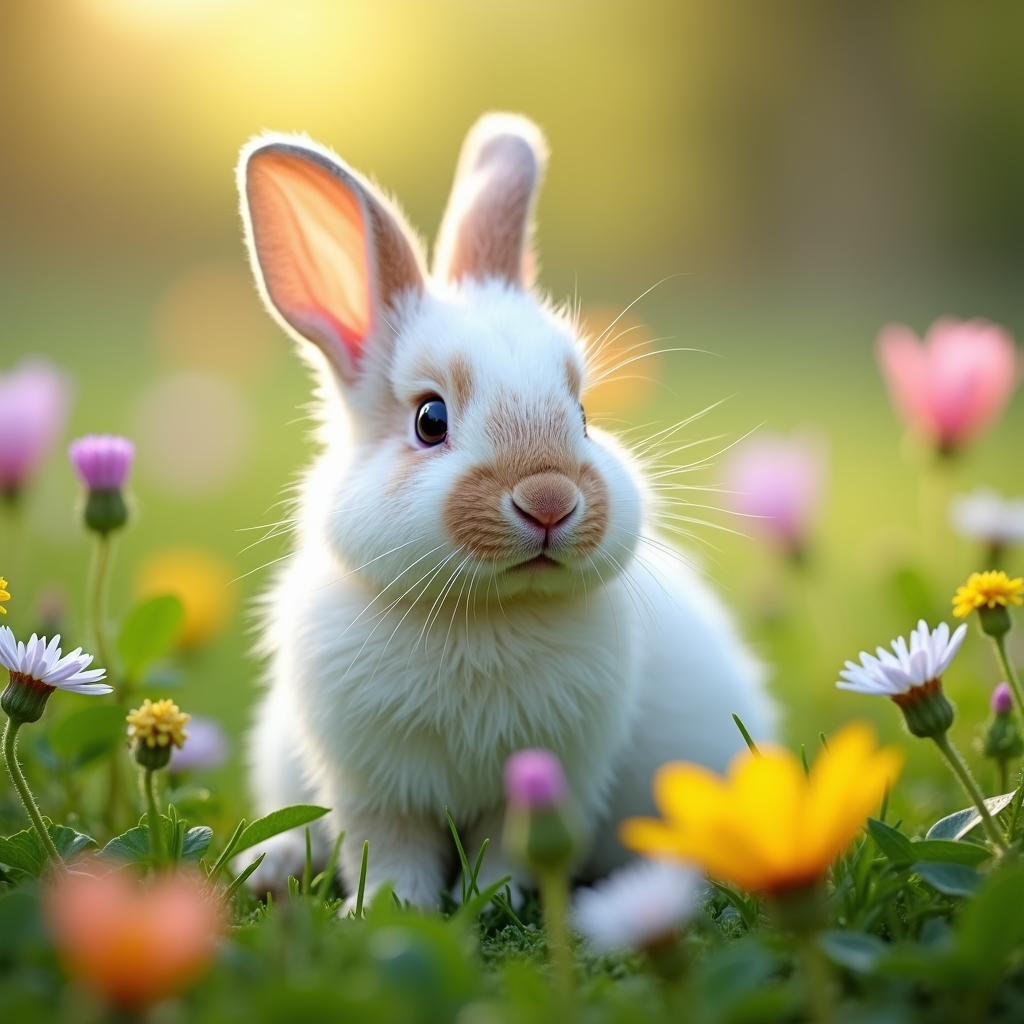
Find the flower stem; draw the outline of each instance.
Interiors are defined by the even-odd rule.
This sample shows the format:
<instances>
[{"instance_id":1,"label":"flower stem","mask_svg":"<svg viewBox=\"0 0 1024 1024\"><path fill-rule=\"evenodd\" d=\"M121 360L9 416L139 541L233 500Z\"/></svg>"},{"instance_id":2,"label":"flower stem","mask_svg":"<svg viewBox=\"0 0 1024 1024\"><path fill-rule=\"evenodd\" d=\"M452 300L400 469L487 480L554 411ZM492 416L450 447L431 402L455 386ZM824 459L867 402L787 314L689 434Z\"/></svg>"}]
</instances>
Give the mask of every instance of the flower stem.
<instances>
[{"instance_id":1,"label":"flower stem","mask_svg":"<svg viewBox=\"0 0 1024 1024\"><path fill-rule=\"evenodd\" d=\"M27 814L35 829L44 848L58 870L63 870L63 862L44 823L41 814L18 762L16 749L17 735L21 724L9 718L4 731L3 744L4 756L8 771L21 799Z\"/></svg>"},{"instance_id":2,"label":"flower stem","mask_svg":"<svg viewBox=\"0 0 1024 1024\"><path fill-rule=\"evenodd\" d=\"M801 963L806 980L810 1002L811 1020L816 1024L831 1024L834 1015L827 968L820 951L815 943L813 934L802 935L798 943Z\"/></svg>"},{"instance_id":3,"label":"flower stem","mask_svg":"<svg viewBox=\"0 0 1024 1024\"><path fill-rule=\"evenodd\" d=\"M571 998L573 983L573 965L567 930L565 926L565 918L568 908L568 888L564 873L557 870L549 870L541 873L540 884L547 938L556 982L562 998L568 1003Z\"/></svg>"},{"instance_id":4,"label":"flower stem","mask_svg":"<svg viewBox=\"0 0 1024 1024\"><path fill-rule=\"evenodd\" d=\"M106 670L108 677L114 676L114 667L110 654L107 631L107 597L111 559L111 541L108 535L97 534L90 568L87 606L99 661ZM120 702L123 696L119 679L115 684L115 698Z\"/></svg>"},{"instance_id":5,"label":"flower stem","mask_svg":"<svg viewBox=\"0 0 1024 1024\"><path fill-rule=\"evenodd\" d=\"M165 859L162 828L156 804L153 775L154 769L146 768L143 772L143 792L147 807L149 823L150 848L154 863L158 868L163 865Z\"/></svg>"},{"instance_id":6,"label":"flower stem","mask_svg":"<svg viewBox=\"0 0 1024 1024\"><path fill-rule=\"evenodd\" d=\"M992 636L996 649L998 658L1007 681L1013 691L1016 700L1018 712L1024 717L1024 694L1022 690L1020 681L1008 657L1005 644L1005 634Z\"/></svg>"},{"instance_id":7,"label":"flower stem","mask_svg":"<svg viewBox=\"0 0 1024 1024\"><path fill-rule=\"evenodd\" d=\"M971 800L979 811L981 819L989 839L1000 852L1007 853L1007 846L1005 840L988 810L981 792L972 777L966 764L945 733L941 733L933 737L934 741Z\"/></svg>"}]
</instances>

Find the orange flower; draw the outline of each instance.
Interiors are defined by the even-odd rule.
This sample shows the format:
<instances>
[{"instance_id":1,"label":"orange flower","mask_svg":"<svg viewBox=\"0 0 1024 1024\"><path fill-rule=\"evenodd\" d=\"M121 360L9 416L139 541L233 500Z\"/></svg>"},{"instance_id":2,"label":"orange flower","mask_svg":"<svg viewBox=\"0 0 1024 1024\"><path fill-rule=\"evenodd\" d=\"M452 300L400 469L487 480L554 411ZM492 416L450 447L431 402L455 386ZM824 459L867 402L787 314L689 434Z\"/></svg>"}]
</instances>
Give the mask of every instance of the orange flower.
<instances>
[{"instance_id":1,"label":"orange flower","mask_svg":"<svg viewBox=\"0 0 1024 1024\"><path fill-rule=\"evenodd\" d=\"M699 765L684 763L665 764L654 776L654 797L666 820L634 818L623 821L620 832L624 845L645 855L699 862L711 876L750 890L778 894L811 884L823 876L832 860L848 846L902 768L903 752L894 747L877 749L874 729L864 721L847 725L829 741L829 753L820 753L807 777L799 760L789 751L774 747L762 748L760 757L744 752L733 759L725 779Z\"/></svg>"},{"instance_id":2,"label":"orange flower","mask_svg":"<svg viewBox=\"0 0 1024 1024\"><path fill-rule=\"evenodd\" d=\"M47 893L46 916L55 947L68 974L89 984L114 1005L131 1008L144 1007L183 990L199 978L214 957L216 939L225 924L215 894L198 878L181 874L159 880L147 887L120 872L99 876L68 873Z\"/></svg>"}]
</instances>

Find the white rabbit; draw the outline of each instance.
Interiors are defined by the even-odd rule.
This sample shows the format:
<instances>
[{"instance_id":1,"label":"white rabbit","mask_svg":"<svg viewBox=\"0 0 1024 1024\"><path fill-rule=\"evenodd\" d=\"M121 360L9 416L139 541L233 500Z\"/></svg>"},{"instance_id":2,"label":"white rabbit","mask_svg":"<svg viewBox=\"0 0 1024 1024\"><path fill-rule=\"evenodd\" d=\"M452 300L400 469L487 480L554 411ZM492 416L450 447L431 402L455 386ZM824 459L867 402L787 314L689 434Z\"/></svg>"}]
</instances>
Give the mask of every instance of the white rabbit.
<instances>
[{"instance_id":1,"label":"white rabbit","mask_svg":"<svg viewBox=\"0 0 1024 1024\"><path fill-rule=\"evenodd\" d=\"M721 770L743 743L729 715L737 711L756 737L771 734L773 714L758 669L716 596L646 525L649 496L638 463L612 436L586 426L580 399L587 373L582 342L570 318L539 296L532 286L531 218L548 151L538 128L520 116L483 116L466 138L430 275L420 243L395 205L332 153L304 137L265 135L244 147L238 171L246 236L259 289L273 317L297 340L318 374L322 451L304 479L296 509L296 547L266 597L263 651L269 658L269 685L251 735L251 784L260 812L303 801L332 808L316 841L321 861L328 837L346 829L340 876L351 892L365 839L370 843L368 889L390 880L401 898L429 907L453 877L453 846L443 811L448 806L469 851L491 837L482 882L511 872L500 853L503 761L516 749L539 746L557 752L594 842L581 876L601 875L628 858L615 835L621 817L650 810L651 773L663 762L684 757ZM304 836L296 831L273 839L250 885L261 893L302 872Z\"/></svg>"}]
</instances>

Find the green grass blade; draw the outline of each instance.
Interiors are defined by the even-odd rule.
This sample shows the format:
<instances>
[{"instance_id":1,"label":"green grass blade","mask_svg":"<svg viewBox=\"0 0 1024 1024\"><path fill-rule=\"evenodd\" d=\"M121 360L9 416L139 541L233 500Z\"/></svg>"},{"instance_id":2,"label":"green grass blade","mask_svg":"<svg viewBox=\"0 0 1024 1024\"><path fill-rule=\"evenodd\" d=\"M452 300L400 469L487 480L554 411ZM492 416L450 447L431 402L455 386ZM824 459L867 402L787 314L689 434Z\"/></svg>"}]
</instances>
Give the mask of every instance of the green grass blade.
<instances>
[{"instance_id":1,"label":"green grass blade","mask_svg":"<svg viewBox=\"0 0 1024 1024\"><path fill-rule=\"evenodd\" d=\"M363 906L365 894L366 873L367 873L369 841L364 840L356 899L355 914L356 920L361 919L363 912Z\"/></svg>"},{"instance_id":2,"label":"green grass blade","mask_svg":"<svg viewBox=\"0 0 1024 1024\"><path fill-rule=\"evenodd\" d=\"M744 724L740 718L736 713L732 713L732 718L750 751L756 757L761 757L760 752L757 747Z\"/></svg>"},{"instance_id":3,"label":"green grass blade","mask_svg":"<svg viewBox=\"0 0 1024 1024\"><path fill-rule=\"evenodd\" d=\"M239 823L224 849L217 859L212 868L208 877L211 882L215 881L225 866L233 851L246 825L245 819L242 819Z\"/></svg>"},{"instance_id":4,"label":"green grass blade","mask_svg":"<svg viewBox=\"0 0 1024 1024\"><path fill-rule=\"evenodd\" d=\"M234 878L225 891L222 897L225 903L229 901L238 889L260 865L266 856L266 852L264 852L254 861Z\"/></svg>"},{"instance_id":5,"label":"green grass blade","mask_svg":"<svg viewBox=\"0 0 1024 1024\"><path fill-rule=\"evenodd\" d=\"M342 845L345 838L346 833L343 829L336 839L326 867L320 876L321 880L316 892L319 899L326 900L327 893L332 880L335 875Z\"/></svg>"}]
</instances>

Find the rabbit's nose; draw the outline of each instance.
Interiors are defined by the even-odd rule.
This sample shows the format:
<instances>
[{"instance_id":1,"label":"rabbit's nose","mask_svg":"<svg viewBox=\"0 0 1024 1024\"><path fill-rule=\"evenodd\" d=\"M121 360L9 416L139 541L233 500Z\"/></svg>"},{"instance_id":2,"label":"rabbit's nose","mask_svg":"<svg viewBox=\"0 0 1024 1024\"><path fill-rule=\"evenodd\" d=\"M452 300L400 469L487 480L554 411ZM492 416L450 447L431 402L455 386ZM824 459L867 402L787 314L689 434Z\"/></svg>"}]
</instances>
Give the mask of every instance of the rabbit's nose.
<instances>
[{"instance_id":1,"label":"rabbit's nose","mask_svg":"<svg viewBox=\"0 0 1024 1024\"><path fill-rule=\"evenodd\" d=\"M578 488L569 478L559 473L548 472L533 475L522 480L512 491L513 502L520 513L546 530L554 526L569 516L577 506L580 495Z\"/></svg>"}]
</instances>

